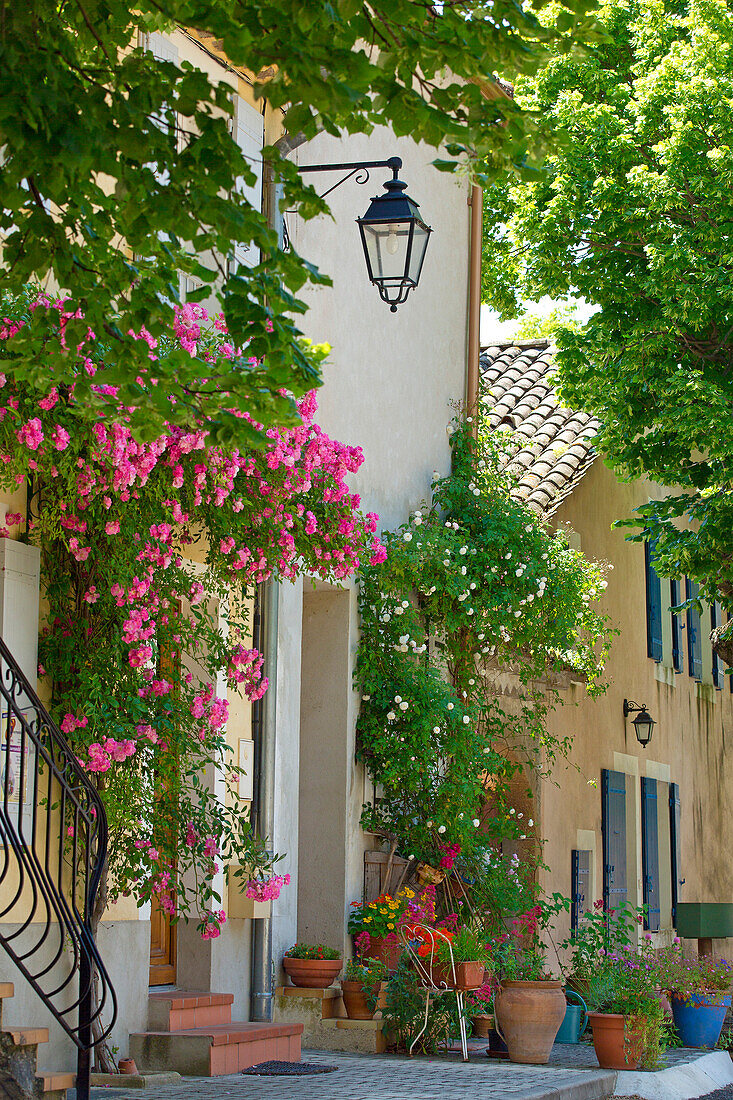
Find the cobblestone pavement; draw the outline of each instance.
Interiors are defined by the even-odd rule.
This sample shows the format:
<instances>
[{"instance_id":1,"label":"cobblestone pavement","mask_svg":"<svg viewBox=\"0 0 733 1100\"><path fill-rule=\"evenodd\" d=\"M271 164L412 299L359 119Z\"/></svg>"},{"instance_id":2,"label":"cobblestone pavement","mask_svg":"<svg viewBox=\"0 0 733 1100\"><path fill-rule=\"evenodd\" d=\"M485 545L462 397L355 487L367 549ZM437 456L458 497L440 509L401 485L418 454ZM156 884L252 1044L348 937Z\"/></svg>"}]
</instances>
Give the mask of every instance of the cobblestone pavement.
<instances>
[{"instance_id":1,"label":"cobblestone pavement","mask_svg":"<svg viewBox=\"0 0 733 1100\"><path fill-rule=\"evenodd\" d=\"M472 1042L470 1063L463 1064L459 1054L430 1058L409 1058L387 1055L376 1056L304 1050L303 1060L338 1066L337 1072L315 1076L263 1078L240 1074L209 1078L186 1078L177 1083L157 1086L153 1089L93 1088L92 1100L175 1100L467 1100L574 1100L599 1100L612 1092L616 1073L599 1070L591 1044L555 1045L549 1066L522 1066L486 1058L485 1043ZM665 1055L666 1066L692 1061L706 1052L672 1048ZM733 1100L732 1089L714 1094L714 1100Z\"/></svg>"},{"instance_id":2,"label":"cobblestone pavement","mask_svg":"<svg viewBox=\"0 0 733 1100\"><path fill-rule=\"evenodd\" d=\"M612 1092L615 1075L597 1068L522 1066L490 1060L482 1053L473 1053L468 1064L462 1063L459 1055L411 1059L387 1055L373 1056L314 1051L304 1051L304 1060L338 1066L337 1072L315 1076L266 1078L238 1074L213 1078L187 1078L179 1083L155 1087L155 1100L465 1100L468 1095L474 1100L599 1100ZM105 1089L92 1089L93 1100L144 1100L152 1094L150 1090Z\"/></svg>"}]
</instances>

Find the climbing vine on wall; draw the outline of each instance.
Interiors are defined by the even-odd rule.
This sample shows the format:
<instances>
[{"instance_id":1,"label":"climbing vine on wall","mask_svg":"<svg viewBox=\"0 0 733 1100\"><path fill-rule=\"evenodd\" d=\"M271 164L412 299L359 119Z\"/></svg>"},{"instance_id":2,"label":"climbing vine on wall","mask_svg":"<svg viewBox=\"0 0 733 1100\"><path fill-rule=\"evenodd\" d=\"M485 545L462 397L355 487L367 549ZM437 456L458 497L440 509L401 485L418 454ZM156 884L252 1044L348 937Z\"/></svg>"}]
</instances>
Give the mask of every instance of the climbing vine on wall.
<instances>
[{"instance_id":1,"label":"climbing vine on wall","mask_svg":"<svg viewBox=\"0 0 733 1100\"><path fill-rule=\"evenodd\" d=\"M557 678L571 670L592 695L603 691L600 677L610 638L607 622L592 604L606 586L602 567L570 547L564 533L550 531L537 515L512 495L512 477L501 469L510 438L494 438L482 422L474 439L470 418L454 421L451 475L433 480L431 502L416 510L398 530L385 534L387 559L362 569L360 591L362 629L356 675L362 703L357 728L358 750L378 793L363 809L363 826L391 840L402 855L445 866L483 863L499 837L523 837L533 823L519 820L508 793L512 778L523 768L546 772L569 745L549 734L547 714L562 701Z\"/></svg>"}]
</instances>

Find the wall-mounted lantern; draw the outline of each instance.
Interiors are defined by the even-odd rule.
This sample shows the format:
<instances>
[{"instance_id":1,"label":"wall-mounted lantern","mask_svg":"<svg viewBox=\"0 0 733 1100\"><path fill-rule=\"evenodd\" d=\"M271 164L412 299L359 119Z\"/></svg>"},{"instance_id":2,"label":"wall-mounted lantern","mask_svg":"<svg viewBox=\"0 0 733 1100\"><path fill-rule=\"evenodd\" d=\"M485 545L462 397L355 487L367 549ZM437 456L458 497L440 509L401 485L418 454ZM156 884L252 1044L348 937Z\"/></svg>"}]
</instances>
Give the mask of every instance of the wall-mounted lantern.
<instances>
[{"instance_id":1,"label":"wall-mounted lantern","mask_svg":"<svg viewBox=\"0 0 733 1100\"><path fill-rule=\"evenodd\" d=\"M623 712L625 720L631 713L637 712L632 724L634 725L636 737L640 745L646 747L649 743L652 737L653 729L656 723L647 710L646 705L638 705L632 700L624 699L623 708Z\"/></svg>"},{"instance_id":2,"label":"wall-mounted lantern","mask_svg":"<svg viewBox=\"0 0 733 1100\"><path fill-rule=\"evenodd\" d=\"M369 169L384 167L392 169L393 177L384 184L385 193L374 197L366 213L357 219L370 281L377 286L380 296L393 313L405 301L410 291L417 287L432 229L420 218L419 204L406 194L406 184L397 177L403 163L399 157L392 157L385 161L340 163L336 164L300 166L299 172L347 171L346 175L323 195L328 194L353 175L361 185L369 180Z\"/></svg>"}]
</instances>

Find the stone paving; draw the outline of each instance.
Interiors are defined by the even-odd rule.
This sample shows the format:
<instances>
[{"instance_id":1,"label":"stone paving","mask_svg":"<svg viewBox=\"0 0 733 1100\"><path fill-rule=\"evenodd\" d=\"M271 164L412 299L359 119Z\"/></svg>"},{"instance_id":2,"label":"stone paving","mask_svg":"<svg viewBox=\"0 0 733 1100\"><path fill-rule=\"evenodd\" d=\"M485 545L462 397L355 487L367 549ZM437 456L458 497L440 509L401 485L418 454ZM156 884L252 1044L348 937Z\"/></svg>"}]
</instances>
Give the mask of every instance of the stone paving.
<instances>
[{"instance_id":1,"label":"stone paving","mask_svg":"<svg viewBox=\"0 0 733 1100\"><path fill-rule=\"evenodd\" d=\"M92 1100L143 1100L154 1095L155 1100L468 1100L564 1100L601 1100L613 1093L616 1076L613 1072L599 1070L591 1044L555 1045L549 1066L522 1066L486 1058L485 1043L472 1042L470 1063L464 1064L457 1053L434 1058L351 1054L304 1050L303 1060L338 1066L337 1072L314 1076L269 1078L238 1074L211 1078L186 1078L176 1083L156 1085L154 1089L92 1088ZM692 1061L704 1055L703 1051L672 1049L665 1054L666 1067Z\"/></svg>"}]
</instances>

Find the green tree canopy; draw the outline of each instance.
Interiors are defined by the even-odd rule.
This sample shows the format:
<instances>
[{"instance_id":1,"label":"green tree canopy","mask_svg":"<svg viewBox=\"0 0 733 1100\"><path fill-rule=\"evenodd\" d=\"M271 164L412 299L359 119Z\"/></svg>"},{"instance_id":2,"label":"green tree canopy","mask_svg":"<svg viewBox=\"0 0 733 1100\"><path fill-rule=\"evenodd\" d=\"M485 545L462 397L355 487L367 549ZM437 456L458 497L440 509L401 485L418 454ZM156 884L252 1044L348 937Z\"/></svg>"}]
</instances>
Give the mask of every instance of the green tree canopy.
<instances>
[{"instance_id":1,"label":"green tree canopy","mask_svg":"<svg viewBox=\"0 0 733 1100\"><path fill-rule=\"evenodd\" d=\"M437 166L451 171L458 162L480 160L492 169L523 156L533 120L501 93L494 72L528 71L540 63L549 43L594 33L585 12L593 0L563 0L543 26L534 16L549 0L524 4L449 0L435 7L418 0L143 0L133 5L114 0L0 0L0 64L3 75L0 127L3 167L0 177L0 290L16 294L27 281L49 280L70 295L66 345L72 349L92 327L99 345L96 383L116 385L123 404L134 407L133 428L153 439L166 420L188 426L204 414L215 437L241 439L242 418L219 410L245 411L264 421L297 419L293 398L319 382L317 365L303 352L294 318L306 308L295 296L306 280L326 280L296 253L282 251L268 222L234 186L239 177L252 184L253 172L227 129L231 90L191 66L157 59L144 45L146 33L175 27L193 28L238 70L255 74L254 95L283 111L286 131L300 141L318 133L368 132L377 123L443 150ZM166 329L182 273L201 281L200 300L216 287L234 346L245 353L213 368L181 348L152 365L145 348L128 334L146 328L155 339ZM45 387L77 381L76 401L99 405L100 395L80 383L66 346L48 339L44 328L28 325L16 343L7 372ZM264 159L284 184L284 203L308 218L328 209L284 159L285 146L266 148ZM260 248L263 262L230 275L226 259L235 240Z\"/></svg>"},{"instance_id":2,"label":"green tree canopy","mask_svg":"<svg viewBox=\"0 0 733 1100\"><path fill-rule=\"evenodd\" d=\"M515 180L489 189L485 236L484 297L507 316L517 315L521 299L583 297L600 308L578 333L567 328L558 335L561 393L570 405L596 413L601 418L600 447L616 472L625 477L647 476L670 489L668 495L638 510L636 538L656 539L655 564L662 575L689 575L701 584L701 596L733 609L733 432L733 236L733 10L722 0L613 0L600 11L609 37L582 57L559 57L518 87L519 101L565 131L565 139L534 182ZM714 640L719 652L733 665L733 648L722 630Z\"/></svg>"}]
</instances>

